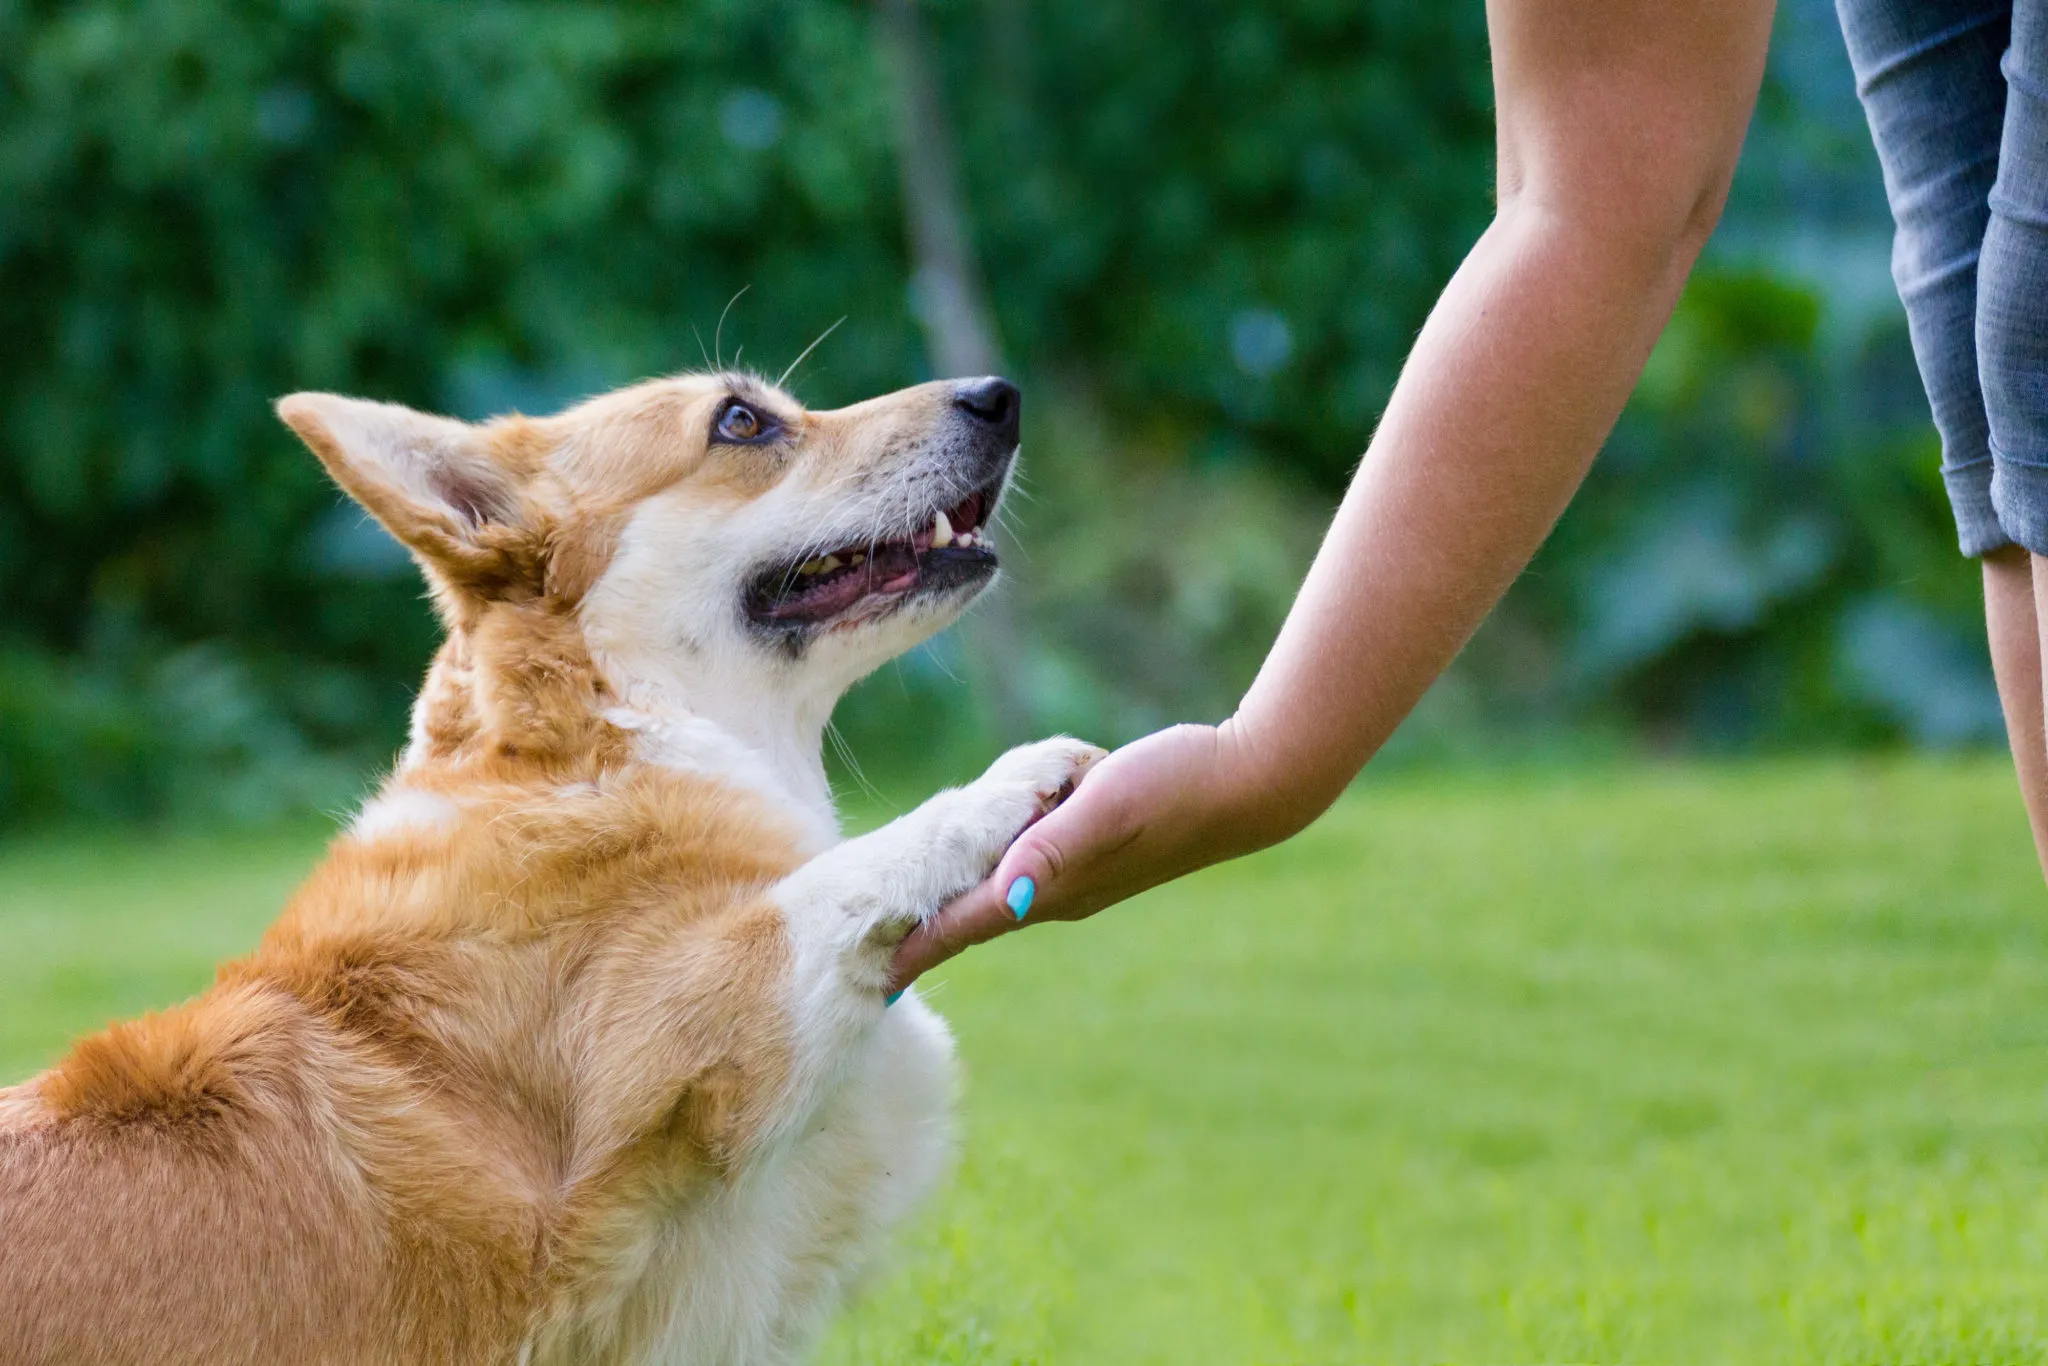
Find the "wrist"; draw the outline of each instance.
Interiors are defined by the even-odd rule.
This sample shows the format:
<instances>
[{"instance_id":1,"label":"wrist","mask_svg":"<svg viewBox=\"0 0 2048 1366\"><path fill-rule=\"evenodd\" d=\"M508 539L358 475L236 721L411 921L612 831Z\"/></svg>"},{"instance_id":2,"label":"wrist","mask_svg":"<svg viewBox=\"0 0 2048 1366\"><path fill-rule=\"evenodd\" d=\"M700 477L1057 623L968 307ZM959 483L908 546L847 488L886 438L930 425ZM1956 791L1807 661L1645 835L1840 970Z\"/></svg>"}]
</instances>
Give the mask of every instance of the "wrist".
<instances>
[{"instance_id":1,"label":"wrist","mask_svg":"<svg viewBox=\"0 0 2048 1366\"><path fill-rule=\"evenodd\" d=\"M1330 800L1322 798L1312 777L1287 762L1276 745L1240 712L1223 721L1215 730L1222 811L1217 812L1233 843L1243 846L1233 852L1245 853L1277 844L1300 832L1327 808Z\"/></svg>"}]
</instances>

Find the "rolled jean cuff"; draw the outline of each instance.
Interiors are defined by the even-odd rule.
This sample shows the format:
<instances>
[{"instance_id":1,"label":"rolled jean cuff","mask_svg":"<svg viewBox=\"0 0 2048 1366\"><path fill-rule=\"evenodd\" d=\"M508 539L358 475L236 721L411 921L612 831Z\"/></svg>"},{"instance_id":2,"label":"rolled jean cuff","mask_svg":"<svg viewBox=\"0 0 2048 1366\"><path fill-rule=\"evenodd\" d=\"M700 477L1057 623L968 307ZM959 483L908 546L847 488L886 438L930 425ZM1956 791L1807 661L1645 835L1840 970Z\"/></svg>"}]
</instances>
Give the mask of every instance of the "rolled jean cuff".
<instances>
[{"instance_id":1,"label":"rolled jean cuff","mask_svg":"<svg viewBox=\"0 0 2048 1366\"><path fill-rule=\"evenodd\" d=\"M1957 523L1961 550L1966 557L1977 558L2009 544L2011 539L2004 530L1994 504L1994 462L1989 458L1981 458L1961 466L1944 466L1941 470Z\"/></svg>"},{"instance_id":2,"label":"rolled jean cuff","mask_svg":"<svg viewBox=\"0 0 2048 1366\"><path fill-rule=\"evenodd\" d=\"M2004 539L2017 543L2035 555L2048 555L2048 465L2016 460L2003 455L1994 449L1988 496Z\"/></svg>"}]
</instances>

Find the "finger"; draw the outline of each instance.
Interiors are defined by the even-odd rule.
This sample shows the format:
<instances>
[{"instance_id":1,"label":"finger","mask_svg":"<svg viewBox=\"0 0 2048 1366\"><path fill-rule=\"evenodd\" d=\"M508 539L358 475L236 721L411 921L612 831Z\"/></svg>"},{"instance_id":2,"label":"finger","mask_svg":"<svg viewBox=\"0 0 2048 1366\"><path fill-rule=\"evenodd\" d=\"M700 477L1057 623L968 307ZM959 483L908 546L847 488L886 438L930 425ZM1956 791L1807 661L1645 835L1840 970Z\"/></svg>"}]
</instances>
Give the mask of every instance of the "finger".
<instances>
[{"instance_id":1,"label":"finger","mask_svg":"<svg viewBox=\"0 0 2048 1366\"><path fill-rule=\"evenodd\" d=\"M1086 777L1064 801L1027 830L1006 851L985 886L1000 894L1002 903L1017 921L1073 917L1091 908L1088 890L1105 863L1132 842L1138 832L1130 817L1129 802L1116 788Z\"/></svg>"},{"instance_id":2,"label":"finger","mask_svg":"<svg viewBox=\"0 0 2048 1366\"><path fill-rule=\"evenodd\" d=\"M1005 903L1003 885L989 878L921 923L899 944L893 957L888 990L892 998L924 973L969 947L1018 927L1019 920Z\"/></svg>"},{"instance_id":3,"label":"finger","mask_svg":"<svg viewBox=\"0 0 2048 1366\"><path fill-rule=\"evenodd\" d=\"M1068 851L1087 849L1092 841L1107 834L1115 846L1127 838L1118 803L1092 795L1097 791L1084 779L1061 803L1019 835L990 877L919 925L899 945L893 958L889 991L893 995L922 974L965 949L1012 930L1061 902L1061 879L1070 862Z\"/></svg>"}]
</instances>

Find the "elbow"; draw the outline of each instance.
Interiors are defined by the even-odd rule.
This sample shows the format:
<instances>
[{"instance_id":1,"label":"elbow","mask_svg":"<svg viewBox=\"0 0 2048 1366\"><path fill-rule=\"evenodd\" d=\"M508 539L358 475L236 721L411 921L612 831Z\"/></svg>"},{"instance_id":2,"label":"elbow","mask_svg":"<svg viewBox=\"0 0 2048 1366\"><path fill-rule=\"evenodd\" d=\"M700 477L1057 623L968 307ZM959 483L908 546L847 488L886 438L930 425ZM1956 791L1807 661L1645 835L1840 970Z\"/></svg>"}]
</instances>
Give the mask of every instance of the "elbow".
<instances>
[{"instance_id":1,"label":"elbow","mask_svg":"<svg viewBox=\"0 0 2048 1366\"><path fill-rule=\"evenodd\" d=\"M1710 166L1642 167L1579 177L1560 177L1547 184L1522 187L1502 194L1500 216L1506 224L1525 224L1543 234L1563 233L1597 253L1608 269L1647 294L1675 297L1718 224L1726 204L1734 170L1733 158Z\"/></svg>"},{"instance_id":2,"label":"elbow","mask_svg":"<svg viewBox=\"0 0 2048 1366\"><path fill-rule=\"evenodd\" d=\"M1664 232L1664 253L1669 263L1678 266L1681 277L1691 269L1717 226L1724 212L1735 168L1731 165L1687 186L1691 193L1684 202L1682 214Z\"/></svg>"}]
</instances>

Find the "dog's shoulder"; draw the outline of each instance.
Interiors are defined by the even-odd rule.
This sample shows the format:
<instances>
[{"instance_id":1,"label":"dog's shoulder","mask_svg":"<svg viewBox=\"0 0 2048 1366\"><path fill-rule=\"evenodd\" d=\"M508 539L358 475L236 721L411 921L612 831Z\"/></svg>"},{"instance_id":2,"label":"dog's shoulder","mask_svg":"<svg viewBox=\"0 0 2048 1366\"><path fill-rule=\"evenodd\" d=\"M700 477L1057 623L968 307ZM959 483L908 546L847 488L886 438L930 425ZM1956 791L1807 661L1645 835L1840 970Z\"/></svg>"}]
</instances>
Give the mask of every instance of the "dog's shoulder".
<instances>
[{"instance_id":1,"label":"dog's shoulder","mask_svg":"<svg viewBox=\"0 0 2048 1366\"><path fill-rule=\"evenodd\" d=\"M586 927L627 914L691 915L751 894L787 874L802 861L804 847L798 825L748 790L698 774L638 764L584 773L430 771L400 775L366 805L290 903L265 943L273 951L319 939L376 937L427 940L483 936L504 944Z\"/></svg>"}]
</instances>

